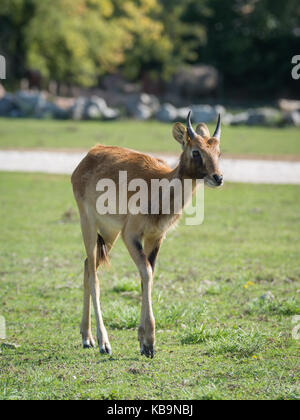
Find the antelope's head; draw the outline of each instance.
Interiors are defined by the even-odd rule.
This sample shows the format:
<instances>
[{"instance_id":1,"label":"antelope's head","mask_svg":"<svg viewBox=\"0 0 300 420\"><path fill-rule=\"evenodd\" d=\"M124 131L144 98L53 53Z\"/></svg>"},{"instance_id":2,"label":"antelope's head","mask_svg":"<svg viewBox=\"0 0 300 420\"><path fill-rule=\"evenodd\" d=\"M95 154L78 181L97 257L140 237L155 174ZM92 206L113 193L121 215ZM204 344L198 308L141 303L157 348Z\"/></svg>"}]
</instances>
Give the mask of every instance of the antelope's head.
<instances>
[{"instance_id":1,"label":"antelope's head","mask_svg":"<svg viewBox=\"0 0 300 420\"><path fill-rule=\"evenodd\" d=\"M173 128L173 135L176 141L180 143L183 151L181 157L181 169L185 176L195 179L203 179L208 186L213 187L220 187L223 183L223 176L219 167L220 148L221 126L221 119L219 114L216 130L211 137L208 127L203 123L198 124L196 131L193 128L191 122L191 111L190 111L187 118L187 127L180 123L176 123Z\"/></svg>"}]
</instances>

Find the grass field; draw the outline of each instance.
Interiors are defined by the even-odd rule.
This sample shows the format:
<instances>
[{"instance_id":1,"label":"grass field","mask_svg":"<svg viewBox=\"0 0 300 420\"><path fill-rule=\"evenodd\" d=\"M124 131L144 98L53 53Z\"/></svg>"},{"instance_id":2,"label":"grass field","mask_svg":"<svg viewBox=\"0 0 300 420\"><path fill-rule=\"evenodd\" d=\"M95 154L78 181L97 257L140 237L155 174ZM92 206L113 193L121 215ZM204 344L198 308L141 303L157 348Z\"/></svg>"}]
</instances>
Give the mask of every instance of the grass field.
<instances>
[{"instance_id":1,"label":"grass field","mask_svg":"<svg viewBox=\"0 0 300 420\"><path fill-rule=\"evenodd\" d=\"M18 344L18 348L1 346L0 363L0 399L274 399L299 399L299 341L292 338L292 316L299 315L300 269L299 263L300 195L299 186L277 186L226 184L222 190L206 190L204 225L190 228L182 222L164 243L158 262L154 291L154 308L157 324L157 353L154 360L143 359L138 352L137 332L140 298L138 274L121 241L112 251L112 268L100 275L104 316L114 353L112 358L100 356L97 350L82 350L79 332L82 298L83 248L77 215L68 177L0 173L1 263L0 314L7 319L7 342ZM28 121L23 137L17 123L5 143L1 134L2 146L9 146L9 137L19 146L58 146L61 139L65 146L86 146L103 138L110 130L111 125L62 123L66 136L55 136L55 129L60 123L48 123L48 128L42 129L44 123ZM168 133L169 127L149 123L149 131L138 125L140 132ZM139 148L149 149L145 134ZM124 128L132 123L118 123L120 137ZM82 143L82 133L86 130L91 138ZM259 298L270 291L275 299ZM1 131L5 130L5 122L1 120ZM41 133L32 138L30 132ZM138 145L138 137L131 147ZM151 143L160 146L157 139Z\"/></svg>"},{"instance_id":2,"label":"grass field","mask_svg":"<svg viewBox=\"0 0 300 420\"><path fill-rule=\"evenodd\" d=\"M50 121L7 119L0 118L0 149L11 148L81 148L88 149L97 143L127 147L142 151L165 152L179 152L179 147L172 137L172 125L155 122L120 121L116 122L83 122L61 121ZM237 127L224 126L222 137L222 153L227 154L282 155L300 155L300 128L287 128ZM210 126L212 132L215 126Z\"/></svg>"}]
</instances>

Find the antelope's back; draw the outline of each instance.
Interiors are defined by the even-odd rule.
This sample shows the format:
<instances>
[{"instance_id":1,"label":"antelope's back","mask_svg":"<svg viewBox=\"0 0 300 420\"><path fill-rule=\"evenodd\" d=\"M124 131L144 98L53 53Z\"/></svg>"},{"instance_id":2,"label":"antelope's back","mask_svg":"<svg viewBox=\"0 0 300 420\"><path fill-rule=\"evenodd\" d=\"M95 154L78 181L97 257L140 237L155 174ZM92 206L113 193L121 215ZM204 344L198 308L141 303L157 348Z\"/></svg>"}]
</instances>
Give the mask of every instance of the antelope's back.
<instances>
[{"instance_id":1,"label":"antelope's back","mask_svg":"<svg viewBox=\"0 0 300 420\"><path fill-rule=\"evenodd\" d=\"M144 179L149 185L152 179L163 178L171 171L170 167L161 159L157 159L148 155L128 149L114 146L105 146L99 144L91 149L79 164L72 175L71 180L75 197L84 197L88 188L96 191L95 187L98 181L105 178L113 180L118 187L119 171L127 171L128 182L133 179Z\"/></svg>"}]
</instances>

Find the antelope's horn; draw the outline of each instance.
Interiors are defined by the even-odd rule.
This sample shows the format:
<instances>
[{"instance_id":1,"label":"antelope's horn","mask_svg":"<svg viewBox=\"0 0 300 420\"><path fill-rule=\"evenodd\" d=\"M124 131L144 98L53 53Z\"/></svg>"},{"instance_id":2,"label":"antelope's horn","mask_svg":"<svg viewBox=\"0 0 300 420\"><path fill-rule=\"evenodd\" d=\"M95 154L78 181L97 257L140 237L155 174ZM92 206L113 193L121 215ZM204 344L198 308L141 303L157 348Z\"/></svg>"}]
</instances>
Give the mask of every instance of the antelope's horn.
<instances>
[{"instance_id":1,"label":"antelope's horn","mask_svg":"<svg viewBox=\"0 0 300 420\"><path fill-rule=\"evenodd\" d=\"M187 131L189 136L192 141L196 136L197 135L192 126L191 119L191 117L192 111L190 111L187 118Z\"/></svg>"},{"instance_id":2,"label":"antelope's horn","mask_svg":"<svg viewBox=\"0 0 300 420\"><path fill-rule=\"evenodd\" d=\"M221 116L219 113L218 120L215 132L214 131L213 137L217 138L220 142L221 134Z\"/></svg>"}]
</instances>

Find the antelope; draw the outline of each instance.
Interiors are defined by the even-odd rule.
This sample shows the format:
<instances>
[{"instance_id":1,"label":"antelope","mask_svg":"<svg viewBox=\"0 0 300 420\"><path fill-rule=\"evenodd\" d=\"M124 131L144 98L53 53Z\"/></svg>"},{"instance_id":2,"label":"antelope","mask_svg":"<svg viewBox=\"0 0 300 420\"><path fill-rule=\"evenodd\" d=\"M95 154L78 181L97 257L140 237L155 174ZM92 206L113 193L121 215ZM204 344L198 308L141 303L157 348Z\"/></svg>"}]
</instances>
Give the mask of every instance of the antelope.
<instances>
[{"instance_id":1,"label":"antelope","mask_svg":"<svg viewBox=\"0 0 300 420\"><path fill-rule=\"evenodd\" d=\"M140 352L147 357L154 358L155 332L155 321L152 308L152 289L155 264L161 246L167 231L179 221L180 215L171 211L170 214L119 214L121 213L100 215L96 210L97 193L96 186L99 180L105 178L113 180L118 188L119 171L127 171L128 182L133 179L143 179L149 184L152 179L182 180L187 179L193 180L193 193L196 187L195 180L202 179L209 187L220 187L223 183L223 177L219 168L221 125L221 119L219 114L217 125L212 137L205 123L199 123L195 131L191 124L191 110L187 118L186 128L182 123L176 123L173 128L173 138L183 147L178 166L173 170L163 161L142 153L119 147L105 146L100 144L93 147L76 168L71 179L75 198L79 209L82 233L87 257L84 263L84 301L81 328L82 342L84 348L96 347L91 330L91 297L93 303L97 325L97 336L100 353L111 355L112 350L102 316L100 301L100 286L96 270L109 262L109 254L120 233L132 259L139 270L141 281L142 298L140 324L138 330L138 338L140 345Z\"/></svg>"}]
</instances>

